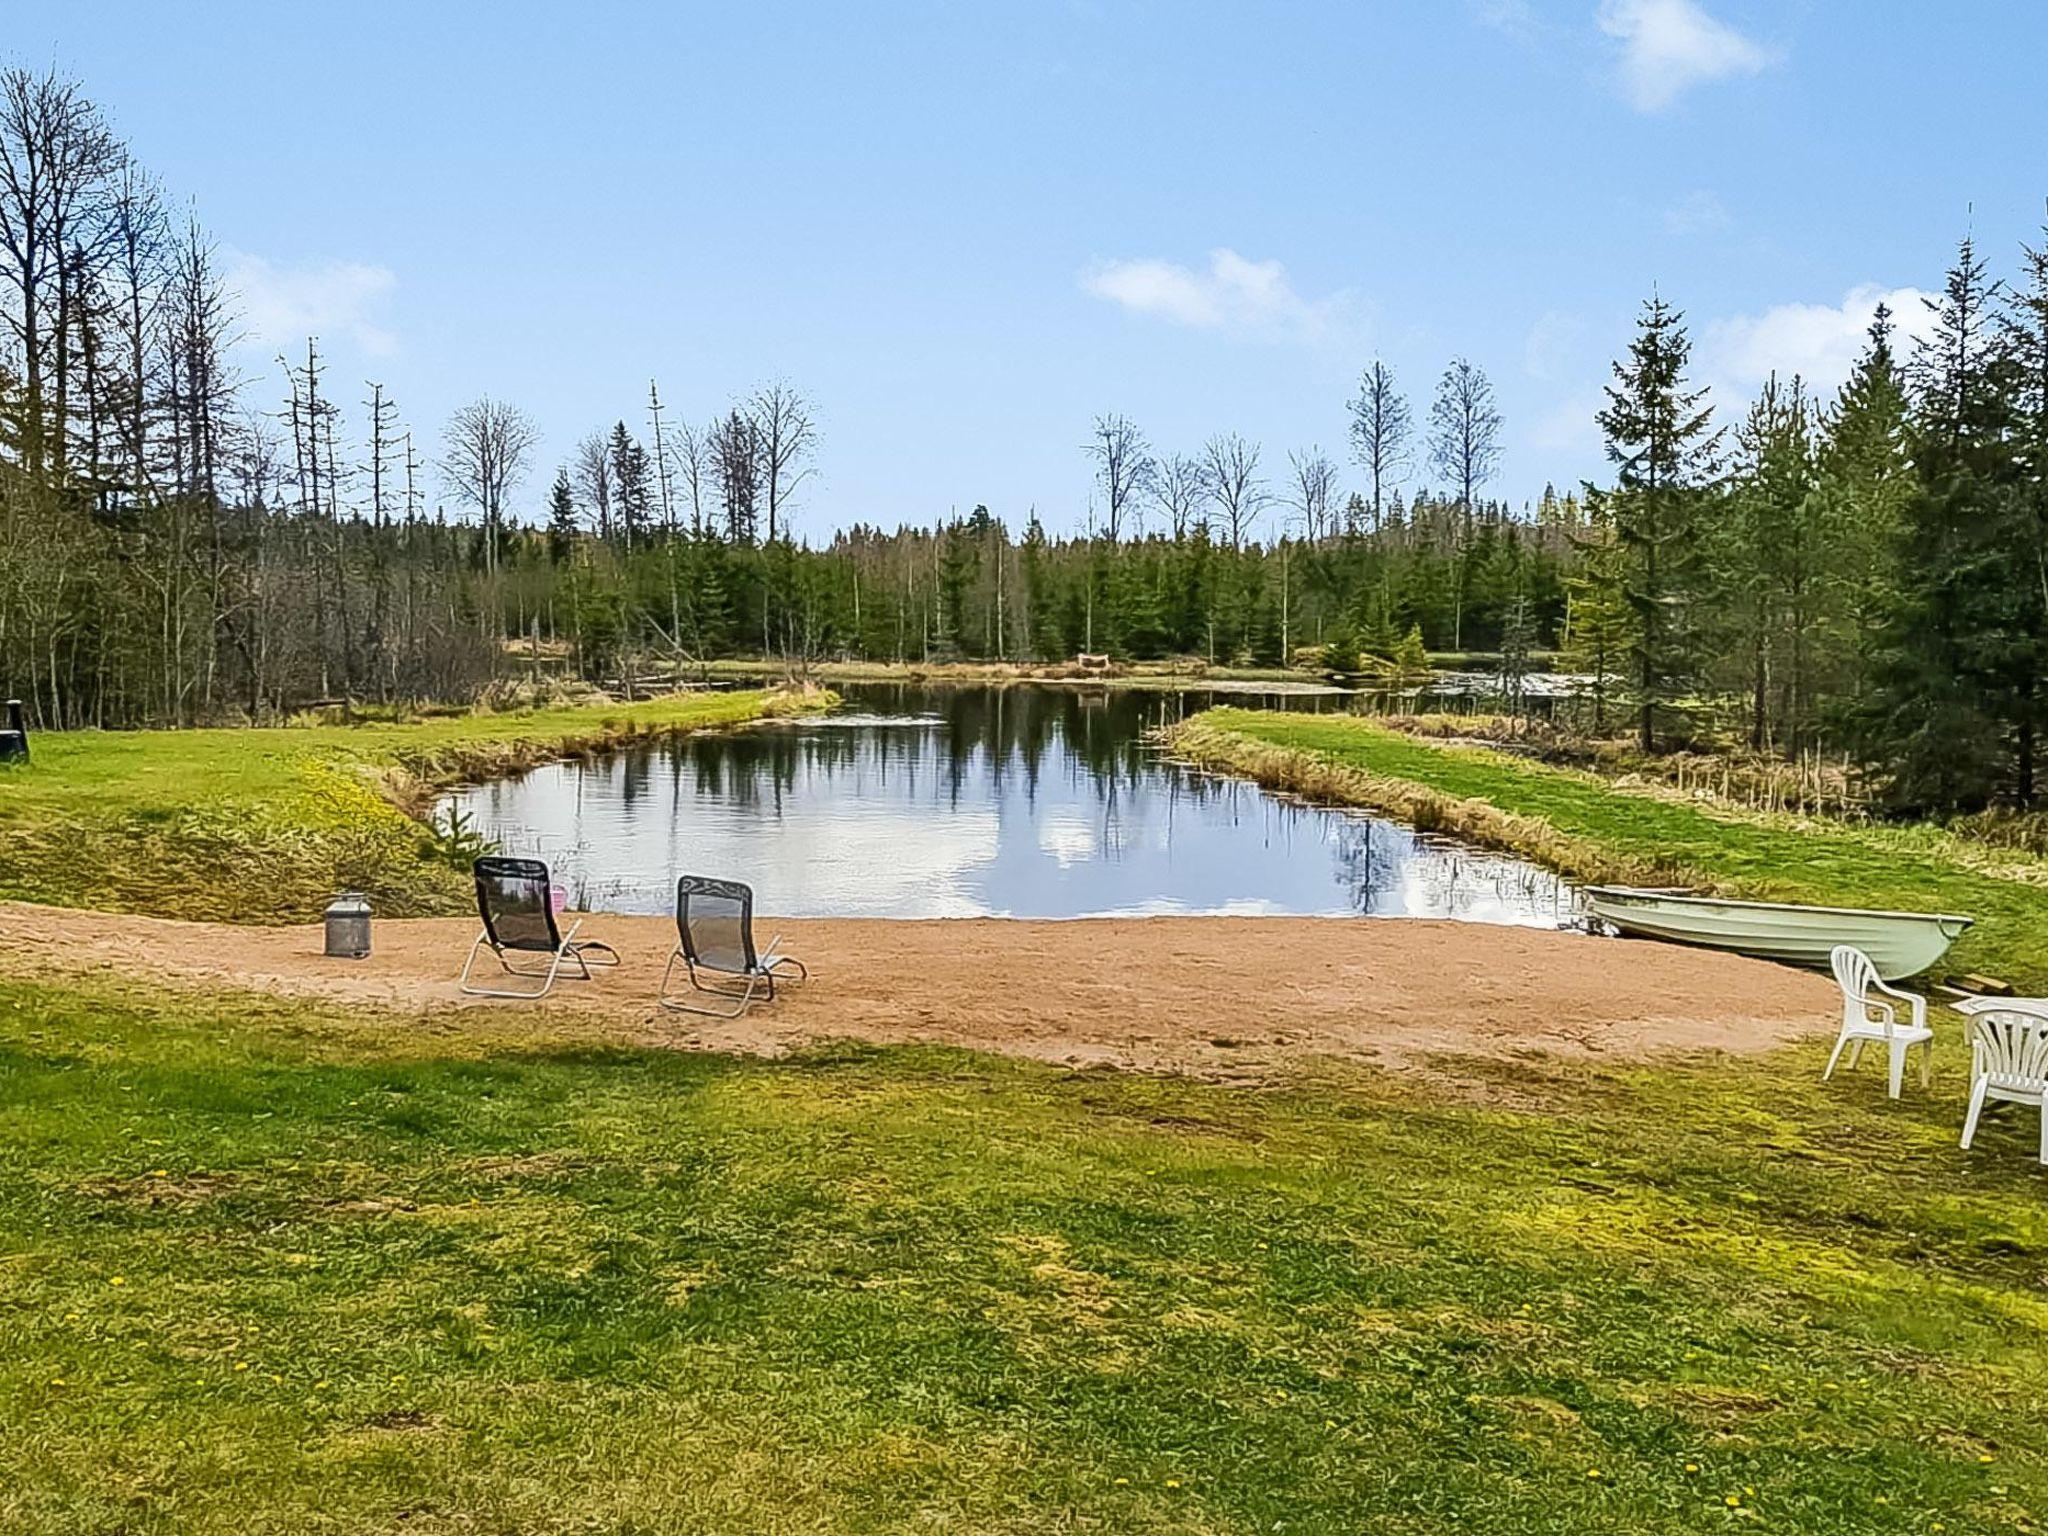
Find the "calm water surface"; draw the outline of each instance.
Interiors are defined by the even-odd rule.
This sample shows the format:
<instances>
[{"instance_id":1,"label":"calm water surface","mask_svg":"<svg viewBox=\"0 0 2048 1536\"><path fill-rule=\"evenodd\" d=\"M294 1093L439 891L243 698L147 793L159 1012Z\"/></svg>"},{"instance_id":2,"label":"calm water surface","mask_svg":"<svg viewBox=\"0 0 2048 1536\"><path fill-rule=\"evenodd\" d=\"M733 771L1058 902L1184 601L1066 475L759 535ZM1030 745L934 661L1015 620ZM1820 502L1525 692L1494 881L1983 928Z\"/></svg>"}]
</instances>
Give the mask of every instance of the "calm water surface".
<instances>
[{"instance_id":1,"label":"calm water surface","mask_svg":"<svg viewBox=\"0 0 2048 1536\"><path fill-rule=\"evenodd\" d=\"M1570 887L1542 870L1370 817L1288 803L1243 783L1199 775L1162 761L1143 739L1146 729L1217 703L1307 709L1345 709L1347 699L1015 687L1009 689L848 686L839 715L648 746L598 762L560 764L452 797L507 852L545 857L577 907L648 914L672 911L674 879L683 872L739 877L753 883L761 911L794 916L1075 916L1189 913L1420 916L1551 926L1573 912Z\"/></svg>"}]
</instances>

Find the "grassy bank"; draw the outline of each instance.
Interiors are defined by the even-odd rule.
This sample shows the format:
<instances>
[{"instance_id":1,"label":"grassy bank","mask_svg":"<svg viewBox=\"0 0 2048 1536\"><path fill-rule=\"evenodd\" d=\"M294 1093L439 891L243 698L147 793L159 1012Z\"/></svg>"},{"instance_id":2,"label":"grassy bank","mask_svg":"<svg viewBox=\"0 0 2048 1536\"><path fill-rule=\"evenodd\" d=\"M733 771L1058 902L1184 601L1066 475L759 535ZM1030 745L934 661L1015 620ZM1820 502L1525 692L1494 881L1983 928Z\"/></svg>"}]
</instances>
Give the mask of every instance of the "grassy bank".
<instances>
[{"instance_id":1,"label":"grassy bank","mask_svg":"<svg viewBox=\"0 0 2048 1536\"><path fill-rule=\"evenodd\" d=\"M1953 1104L1923 1095L1888 1105L1875 1071L1821 1088L1815 1047L1789 1059L1549 1076L1539 1063L1474 1068L1502 1089L1455 1101L1388 1077L1262 1093L917 1050L820 1053L776 1063L703 1054L482 1049L452 1020L397 1022L229 1000L175 1000L0 983L1 1444L0 1528L30 1536L125 1532L613 1531L1696 1532L1739 1521L1799 1533L2022 1531L2048 1506L2048 1225L2022 1122L1999 1122L1972 1158L1955 1153Z\"/></svg>"},{"instance_id":2,"label":"grassy bank","mask_svg":"<svg viewBox=\"0 0 2048 1536\"><path fill-rule=\"evenodd\" d=\"M30 765L0 770L0 897L171 916L247 921L308 921L338 889L362 889L393 914L462 910L465 900L461 850L438 850L418 820L438 790L455 783L514 772L555 758L610 750L648 736L738 725L778 712L821 706L827 696L754 691L678 695L630 704L443 717L405 724L37 734Z\"/></svg>"},{"instance_id":3,"label":"grassy bank","mask_svg":"<svg viewBox=\"0 0 2048 1536\"><path fill-rule=\"evenodd\" d=\"M1978 924L1952 949L1937 976L1976 972L2004 978L2026 993L2048 993L2048 864L2022 856L1997 857L1934 828L1896 828L1751 812L1618 789L1593 775L1532 762L1501 752L1424 739L1354 717L1216 710L1194 718L1173 733L1172 750L1207 766L1251 777L1270 787L1388 811L1424 829L1441 830L1526 857L1584 880L1692 885L1730 896L1893 909L1950 911L1974 916Z\"/></svg>"}]
</instances>

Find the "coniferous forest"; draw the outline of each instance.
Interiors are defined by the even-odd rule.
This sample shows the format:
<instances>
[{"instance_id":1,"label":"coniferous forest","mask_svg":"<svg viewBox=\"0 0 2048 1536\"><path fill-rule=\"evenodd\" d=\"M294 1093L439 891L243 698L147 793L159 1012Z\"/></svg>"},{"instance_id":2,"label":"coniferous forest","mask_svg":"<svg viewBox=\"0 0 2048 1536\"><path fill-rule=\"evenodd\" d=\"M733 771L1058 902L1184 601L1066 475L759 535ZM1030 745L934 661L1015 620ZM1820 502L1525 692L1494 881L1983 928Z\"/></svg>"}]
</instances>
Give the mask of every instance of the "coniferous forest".
<instances>
[{"instance_id":1,"label":"coniferous forest","mask_svg":"<svg viewBox=\"0 0 2048 1536\"><path fill-rule=\"evenodd\" d=\"M0 687L49 727L164 725L279 716L336 699L403 707L460 699L541 665L616 688L727 657L895 662L1063 660L1080 651L1357 675L1412 665L1421 651L1486 653L1510 684L1540 662L1579 679L1565 714L1574 728L1658 752L1678 745L1841 756L1899 813L2036 805L2048 674L2048 236L1992 252L1961 242L1922 343L1904 345L1881 309L1850 380L1831 396L1778 376L1752 402L1715 401L1696 383L1684 313L1660 297L1646 302L1598 417L1611 469L1599 482L1517 499L1503 493L1502 419L1482 365L1462 357L1420 382L1369 361L1345 410L1346 451L1270 449L1226 429L1201 443L1159 445L1114 408L1083 424L1075 507L1052 520L906 506L898 527L847 526L820 544L792 537L791 514L828 447L800 388L773 381L693 416L634 382L560 463L540 459L537 427L516 404L485 394L441 422L415 422L381 384L338 380L311 338L261 373L236 368L237 304L210 234L146 169L81 83L42 69L11 68L0 89Z\"/></svg>"}]
</instances>

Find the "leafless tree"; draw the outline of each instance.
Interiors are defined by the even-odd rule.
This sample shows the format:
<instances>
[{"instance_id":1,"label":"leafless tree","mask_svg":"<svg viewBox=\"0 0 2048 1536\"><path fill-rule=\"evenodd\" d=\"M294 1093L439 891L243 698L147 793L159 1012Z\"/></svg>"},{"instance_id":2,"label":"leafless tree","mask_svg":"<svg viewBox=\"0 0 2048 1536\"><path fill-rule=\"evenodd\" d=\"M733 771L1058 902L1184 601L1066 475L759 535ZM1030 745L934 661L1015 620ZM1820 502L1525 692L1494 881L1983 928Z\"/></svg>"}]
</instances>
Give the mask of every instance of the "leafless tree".
<instances>
[{"instance_id":1,"label":"leafless tree","mask_svg":"<svg viewBox=\"0 0 2048 1536\"><path fill-rule=\"evenodd\" d=\"M1152 489L1153 497L1175 541L1182 539L1190 527L1203 523L1211 497L1207 469L1202 460L1182 454L1172 454L1159 461Z\"/></svg>"},{"instance_id":2,"label":"leafless tree","mask_svg":"<svg viewBox=\"0 0 2048 1536\"><path fill-rule=\"evenodd\" d=\"M119 453L119 493L133 506L152 499L153 352L159 341L167 282L169 225L158 186L131 157L120 167L110 208L113 248L109 269L111 324L119 356L109 382L109 412Z\"/></svg>"},{"instance_id":3,"label":"leafless tree","mask_svg":"<svg viewBox=\"0 0 2048 1536\"><path fill-rule=\"evenodd\" d=\"M723 507L726 539L736 545L753 545L758 535L758 504L765 478L764 455L756 423L736 408L713 427L711 434L711 468Z\"/></svg>"},{"instance_id":4,"label":"leafless tree","mask_svg":"<svg viewBox=\"0 0 2048 1536\"><path fill-rule=\"evenodd\" d=\"M1218 511L1228 544L1234 549L1241 547L1254 522L1269 499L1258 473L1261 449L1235 432L1213 437L1205 444L1203 461L1210 500Z\"/></svg>"},{"instance_id":5,"label":"leafless tree","mask_svg":"<svg viewBox=\"0 0 2048 1536\"><path fill-rule=\"evenodd\" d=\"M657 382L650 379L649 404L657 494L664 533L672 540L677 532L673 496L673 485L664 434L664 408L659 397Z\"/></svg>"},{"instance_id":6,"label":"leafless tree","mask_svg":"<svg viewBox=\"0 0 2048 1536\"><path fill-rule=\"evenodd\" d=\"M588 511L600 539L609 539L613 533L613 491L611 451L606 434L592 431L577 443L572 462L572 475L579 498Z\"/></svg>"},{"instance_id":7,"label":"leafless tree","mask_svg":"<svg viewBox=\"0 0 2048 1536\"><path fill-rule=\"evenodd\" d=\"M1500 435L1504 420L1494 404L1492 388L1484 371L1463 357L1454 359L1444 373L1431 413L1431 461L1457 490L1463 538L1470 542L1477 491L1496 474L1502 454Z\"/></svg>"},{"instance_id":8,"label":"leafless tree","mask_svg":"<svg viewBox=\"0 0 2048 1536\"><path fill-rule=\"evenodd\" d=\"M1372 525L1375 531L1384 525L1385 494L1400 484L1410 463L1409 442L1412 427L1409 403L1397 390L1392 371L1384 362L1376 359L1364 372L1358 394L1350 403L1350 436L1354 459L1367 474Z\"/></svg>"},{"instance_id":9,"label":"leafless tree","mask_svg":"<svg viewBox=\"0 0 2048 1536\"><path fill-rule=\"evenodd\" d=\"M757 445L760 482L766 499L768 542L773 543L783 528L782 506L812 471L810 461L815 448L815 429L804 397L780 381L756 392L747 409Z\"/></svg>"},{"instance_id":10,"label":"leafless tree","mask_svg":"<svg viewBox=\"0 0 2048 1536\"><path fill-rule=\"evenodd\" d=\"M1289 503L1300 513L1308 539L1313 543L1335 532L1334 504L1339 490L1339 475L1336 465L1318 448L1312 448L1306 453L1289 453L1290 474Z\"/></svg>"},{"instance_id":11,"label":"leafless tree","mask_svg":"<svg viewBox=\"0 0 2048 1536\"><path fill-rule=\"evenodd\" d=\"M1117 543L1125 530L1126 520L1134 517L1140 499L1151 487L1157 471L1144 435L1132 421L1118 414L1103 414L1095 419L1093 434L1085 449L1095 464L1096 480L1101 489L1105 514L1103 533L1111 544Z\"/></svg>"},{"instance_id":12,"label":"leafless tree","mask_svg":"<svg viewBox=\"0 0 2048 1536\"><path fill-rule=\"evenodd\" d=\"M507 497L526 475L539 434L531 419L517 408L484 396L454 413L445 432L440 468L453 495L460 503L476 507L482 515L486 537L486 569L495 573L498 543L502 534Z\"/></svg>"},{"instance_id":13,"label":"leafless tree","mask_svg":"<svg viewBox=\"0 0 2048 1536\"><path fill-rule=\"evenodd\" d=\"M712 482L711 431L698 429L686 421L679 423L666 448L672 461L674 477L680 484L681 493L689 502L692 536L701 539L708 532L704 506Z\"/></svg>"},{"instance_id":14,"label":"leafless tree","mask_svg":"<svg viewBox=\"0 0 2048 1536\"><path fill-rule=\"evenodd\" d=\"M105 221L93 219L109 199L126 154L76 80L15 66L0 72L0 292L21 370L18 436L22 464L31 483L43 483L46 471L62 471L65 455L68 378L80 283L79 250L88 241L97 247L105 238Z\"/></svg>"}]
</instances>

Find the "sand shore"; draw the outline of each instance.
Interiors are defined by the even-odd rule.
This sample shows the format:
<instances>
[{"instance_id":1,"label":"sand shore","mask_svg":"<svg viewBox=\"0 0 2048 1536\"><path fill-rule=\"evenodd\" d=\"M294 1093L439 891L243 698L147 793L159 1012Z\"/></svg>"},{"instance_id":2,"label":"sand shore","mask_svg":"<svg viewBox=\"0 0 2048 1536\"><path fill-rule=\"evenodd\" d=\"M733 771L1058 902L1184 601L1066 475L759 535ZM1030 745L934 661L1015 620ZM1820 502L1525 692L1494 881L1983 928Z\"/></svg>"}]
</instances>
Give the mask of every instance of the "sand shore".
<instances>
[{"instance_id":1,"label":"sand shore","mask_svg":"<svg viewBox=\"0 0 2048 1536\"><path fill-rule=\"evenodd\" d=\"M661 1011L653 1002L675 931L667 919L593 914L582 931L616 945L625 963L592 982L563 982L544 1004L481 1001L461 996L455 978L477 924L467 919L380 920L368 960L326 959L318 927L268 928L192 923L0 902L0 961L10 975L107 973L187 988L247 990L447 1018L451 1010L490 1010L493 1035L533 1020L597 1040L772 1053L824 1039L944 1043L1046 1060L1257 1080L1318 1057L1418 1068L1439 1053L1508 1057L1532 1050L1576 1058L1637 1059L1704 1048L1753 1053L1832 1028L1833 988L1820 976L1712 952L1569 933L1435 921L1201 917L1091 920L763 921L812 968L812 982L732 1022Z\"/></svg>"}]
</instances>

